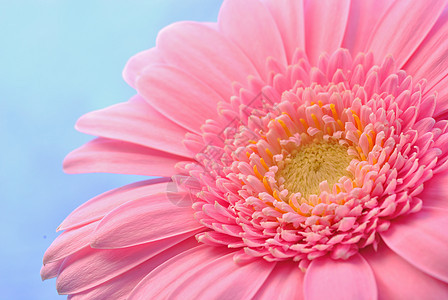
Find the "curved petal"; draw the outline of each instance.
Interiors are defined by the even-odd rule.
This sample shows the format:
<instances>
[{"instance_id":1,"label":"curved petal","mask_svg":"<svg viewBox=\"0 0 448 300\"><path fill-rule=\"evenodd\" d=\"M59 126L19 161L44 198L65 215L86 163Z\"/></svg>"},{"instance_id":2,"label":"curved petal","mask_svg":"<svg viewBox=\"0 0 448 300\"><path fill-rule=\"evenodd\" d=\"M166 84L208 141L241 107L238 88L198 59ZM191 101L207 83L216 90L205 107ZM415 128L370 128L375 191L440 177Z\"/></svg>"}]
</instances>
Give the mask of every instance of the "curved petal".
<instances>
[{"instance_id":1,"label":"curved petal","mask_svg":"<svg viewBox=\"0 0 448 300\"><path fill-rule=\"evenodd\" d=\"M387 55L391 54L396 61L397 67L401 68L403 65L413 53L424 39L435 23L442 12L447 3L447 0L421 1L398 0L391 5L371 36L367 49L373 53L376 61L381 63Z\"/></svg>"},{"instance_id":2,"label":"curved petal","mask_svg":"<svg viewBox=\"0 0 448 300\"><path fill-rule=\"evenodd\" d=\"M288 261L286 262L278 262L277 264L263 285L259 290L253 299L258 300L284 299L293 300L300 300L304 299L303 290L303 285L304 273L299 268L297 263Z\"/></svg>"},{"instance_id":3,"label":"curved petal","mask_svg":"<svg viewBox=\"0 0 448 300\"><path fill-rule=\"evenodd\" d=\"M152 48L141 52L135 55L129 59L123 71L123 78L131 87L136 88L136 82L137 78L141 75L144 69L149 66L155 64L160 64L164 62L160 54L159 50L155 48Z\"/></svg>"},{"instance_id":4,"label":"curved petal","mask_svg":"<svg viewBox=\"0 0 448 300\"><path fill-rule=\"evenodd\" d=\"M426 79L428 83L427 85L430 89L445 76L448 74L448 8L443 13L425 39L403 68L416 79Z\"/></svg>"},{"instance_id":5,"label":"curved petal","mask_svg":"<svg viewBox=\"0 0 448 300\"><path fill-rule=\"evenodd\" d=\"M64 161L64 171L71 174L100 172L152 176L170 176L176 173L175 164L179 162L187 159L179 156L137 145L121 141L103 138L97 138L68 154Z\"/></svg>"},{"instance_id":6,"label":"curved petal","mask_svg":"<svg viewBox=\"0 0 448 300\"><path fill-rule=\"evenodd\" d=\"M140 96L136 95L127 102L121 103L99 110L87 113L79 119L76 125L76 129L84 133L93 135L127 142L144 146L177 155L192 158L194 155L183 146L182 141L188 130L174 123L166 118L153 108ZM158 130L149 130L155 126Z\"/></svg>"},{"instance_id":7,"label":"curved petal","mask_svg":"<svg viewBox=\"0 0 448 300\"><path fill-rule=\"evenodd\" d=\"M112 210L124 203L136 199L156 193L169 191L173 184L171 184L169 178L158 178L134 183L106 192L91 199L74 210L61 224L58 228L58 230L67 230L99 220Z\"/></svg>"},{"instance_id":8,"label":"curved petal","mask_svg":"<svg viewBox=\"0 0 448 300\"><path fill-rule=\"evenodd\" d=\"M440 116L445 116L444 118L446 119L446 115L448 110L448 75L445 76L445 77L434 86L428 90L425 94L432 94L436 93L438 94L437 98L436 109L434 115L436 117L440 118Z\"/></svg>"},{"instance_id":9,"label":"curved petal","mask_svg":"<svg viewBox=\"0 0 448 300\"><path fill-rule=\"evenodd\" d=\"M306 32L306 51L311 62L314 66L318 61L319 56L324 52L331 54L341 46L346 28L350 6L350 0L323 0L321 1L307 1L305 7L305 14L306 20L305 24Z\"/></svg>"},{"instance_id":10,"label":"curved petal","mask_svg":"<svg viewBox=\"0 0 448 300\"><path fill-rule=\"evenodd\" d=\"M215 91L197 79L179 69L169 66L158 65L147 68L142 75L137 81L137 90L151 105L165 116L181 126L186 128L195 133L200 133L200 126L208 119L215 119L217 115L217 103L223 99Z\"/></svg>"},{"instance_id":11,"label":"curved petal","mask_svg":"<svg viewBox=\"0 0 448 300\"><path fill-rule=\"evenodd\" d=\"M174 205L169 197L185 198L189 196L187 193L180 193L172 194L168 196L167 193L161 193L127 202L113 210L104 217L94 231L91 243L92 247L97 248L122 248L155 241L182 234L193 234L204 228L194 217L194 210L189 206L182 207Z\"/></svg>"},{"instance_id":12,"label":"curved petal","mask_svg":"<svg viewBox=\"0 0 448 300\"><path fill-rule=\"evenodd\" d=\"M448 283L448 249L448 235L446 230L448 227L448 210L423 207L420 212L403 217L392 222L389 230L381 233L381 236L388 247L418 269L438 279Z\"/></svg>"},{"instance_id":13,"label":"curved petal","mask_svg":"<svg viewBox=\"0 0 448 300\"><path fill-rule=\"evenodd\" d=\"M236 81L244 83L249 75L258 76L258 72L254 67L252 63L238 47L220 33L209 26L196 22L179 22L166 27L159 33L157 40L157 46L160 50L164 58L168 63L188 72L217 92L224 100L229 101L233 94L232 87L232 82Z\"/></svg>"},{"instance_id":14,"label":"curved petal","mask_svg":"<svg viewBox=\"0 0 448 300\"><path fill-rule=\"evenodd\" d=\"M179 284L185 280L198 269L222 256L233 252L225 247L212 247L205 245L201 245L197 247L180 254L168 260L155 269L144 278L134 289L129 296L127 300L134 300L139 299L144 300L157 297L161 299L167 299L169 295L175 288Z\"/></svg>"},{"instance_id":15,"label":"curved petal","mask_svg":"<svg viewBox=\"0 0 448 300\"><path fill-rule=\"evenodd\" d=\"M370 250L363 252L363 256L371 267L375 275L379 295L383 299L445 299L448 295L448 285L422 272L410 264L392 251L383 243L381 243L377 252Z\"/></svg>"},{"instance_id":16,"label":"curved petal","mask_svg":"<svg viewBox=\"0 0 448 300\"><path fill-rule=\"evenodd\" d=\"M288 62L291 63L294 54L296 49L305 50L305 27L304 4L304 0L264 0L265 5L267 6L276 23L283 41L284 47Z\"/></svg>"},{"instance_id":17,"label":"curved petal","mask_svg":"<svg viewBox=\"0 0 448 300\"><path fill-rule=\"evenodd\" d=\"M236 264L233 260L233 253L223 254L210 254L210 249L205 249L201 247L197 247L192 251L186 252L182 255L175 257L152 272L136 288L128 299L151 299L156 295L162 299L164 294L170 299L176 298L187 299L251 299L262 285L276 264L260 260L243 265ZM161 294L156 294L152 289L159 290L159 286L166 291ZM206 259L192 265L192 260L197 262L197 259L205 256ZM176 276L175 282L169 280L173 275ZM171 284L166 287L165 284Z\"/></svg>"},{"instance_id":18,"label":"curved petal","mask_svg":"<svg viewBox=\"0 0 448 300\"><path fill-rule=\"evenodd\" d=\"M311 262L305 274L304 283L304 289L305 299L311 299L315 300L326 299L355 299L359 300L366 299L377 299L377 289L374 276L372 270L369 265L359 253L346 260L335 260L325 257L316 259Z\"/></svg>"},{"instance_id":19,"label":"curved petal","mask_svg":"<svg viewBox=\"0 0 448 300\"><path fill-rule=\"evenodd\" d=\"M127 299L127 297L134 287L147 275L156 267L175 256L185 251L198 246L198 242L193 238L190 238L168 249L130 270L108 281L83 292L76 294L70 296L70 300L75 300L108 299Z\"/></svg>"},{"instance_id":20,"label":"curved petal","mask_svg":"<svg viewBox=\"0 0 448 300\"><path fill-rule=\"evenodd\" d=\"M233 260L233 253L221 257L206 265L202 265L202 267L194 272L189 279L185 280L172 292L172 296L180 296L185 299L251 299L257 292L271 272L276 263L259 260L243 265L236 264Z\"/></svg>"},{"instance_id":21,"label":"curved petal","mask_svg":"<svg viewBox=\"0 0 448 300\"><path fill-rule=\"evenodd\" d=\"M76 252L89 245L92 233L98 224L100 222L94 222L84 226L66 231L59 235L53 242L47 250L44 255L43 260L44 265L48 263L56 261L64 258Z\"/></svg>"},{"instance_id":22,"label":"curved petal","mask_svg":"<svg viewBox=\"0 0 448 300\"><path fill-rule=\"evenodd\" d=\"M105 282L128 271L149 259L163 252L167 249L190 237L190 235L181 235L155 242L122 249L93 249L89 247L82 250L66 258L61 266L56 283L59 294L72 294L82 292Z\"/></svg>"},{"instance_id":23,"label":"curved petal","mask_svg":"<svg viewBox=\"0 0 448 300\"><path fill-rule=\"evenodd\" d=\"M42 266L40 271L41 279L44 280L50 279L56 277L63 262L63 260L59 260L54 262L48 263Z\"/></svg>"},{"instance_id":24,"label":"curved petal","mask_svg":"<svg viewBox=\"0 0 448 300\"><path fill-rule=\"evenodd\" d=\"M226 0L223 4L219 13L218 20L218 24L221 31L230 39L236 43L253 63L262 77L266 79L268 74L266 59L271 56L283 64L286 64L286 56L281 37L274 20L267 8L263 4L256 0L247 0L243 1L235 0Z\"/></svg>"},{"instance_id":25,"label":"curved petal","mask_svg":"<svg viewBox=\"0 0 448 300\"><path fill-rule=\"evenodd\" d=\"M393 2L389 0L356 0L352 1L351 0L349 17L343 43L342 44L343 48L348 48L354 57L356 54L367 50L366 45L377 24Z\"/></svg>"},{"instance_id":26,"label":"curved petal","mask_svg":"<svg viewBox=\"0 0 448 300\"><path fill-rule=\"evenodd\" d=\"M436 175L428 181L428 182L424 184L424 188L422 193L418 197L422 199L424 207L431 207L444 209L448 210L448 172L444 172Z\"/></svg>"}]
</instances>

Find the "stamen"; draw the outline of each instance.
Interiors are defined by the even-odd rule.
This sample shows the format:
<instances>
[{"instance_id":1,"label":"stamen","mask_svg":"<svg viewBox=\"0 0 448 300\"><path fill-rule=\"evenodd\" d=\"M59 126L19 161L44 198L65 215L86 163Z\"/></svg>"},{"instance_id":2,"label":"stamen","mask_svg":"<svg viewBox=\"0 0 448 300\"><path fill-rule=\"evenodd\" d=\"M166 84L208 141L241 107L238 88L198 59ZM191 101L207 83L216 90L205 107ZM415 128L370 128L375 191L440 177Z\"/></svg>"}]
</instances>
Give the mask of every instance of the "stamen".
<instances>
[{"instance_id":1,"label":"stamen","mask_svg":"<svg viewBox=\"0 0 448 300\"><path fill-rule=\"evenodd\" d=\"M335 106L332 102L332 104L330 104L330 108L332 112L333 117L336 121L339 120L337 112L335 108Z\"/></svg>"},{"instance_id":2,"label":"stamen","mask_svg":"<svg viewBox=\"0 0 448 300\"><path fill-rule=\"evenodd\" d=\"M311 114L311 118L312 118L316 126L316 128L320 129L319 130L321 129L320 124L318 121L318 120L315 114Z\"/></svg>"},{"instance_id":3,"label":"stamen","mask_svg":"<svg viewBox=\"0 0 448 300\"><path fill-rule=\"evenodd\" d=\"M260 158L260 162L267 172L269 169L269 168L263 158Z\"/></svg>"},{"instance_id":4,"label":"stamen","mask_svg":"<svg viewBox=\"0 0 448 300\"><path fill-rule=\"evenodd\" d=\"M362 127L361 122L357 114L352 110L352 115L356 123L356 125L358 129L358 130L362 131Z\"/></svg>"},{"instance_id":5,"label":"stamen","mask_svg":"<svg viewBox=\"0 0 448 300\"><path fill-rule=\"evenodd\" d=\"M281 125L285 132L288 136L288 137L292 136L292 135L289 129L283 120L279 119L278 120L279 124Z\"/></svg>"},{"instance_id":6,"label":"stamen","mask_svg":"<svg viewBox=\"0 0 448 300\"><path fill-rule=\"evenodd\" d=\"M268 182L266 177L263 177L263 183L265 187L268 192L268 193L272 194L272 190Z\"/></svg>"},{"instance_id":7,"label":"stamen","mask_svg":"<svg viewBox=\"0 0 448 300\"><path fill-rule=\"evenodd\" d=\"M264 177L260 174L256 165L254 165L253 168L254 173L261 181L263 178Z\"/></svg>"},{"instance_id":8,"label":"stamen","mask_svg":"<svg viewBox=\"0 0 448 300\"><path fill-rule=\"evenodd\" d=\"M337 122L341 129L342 130L344 131L345 129L345 125L341 120L337 120Z\"/></svg>"},{"instance_id":9,"label":"stamen","mask_svg":"<svg viewBox=\"0 0 448 300\"><path fill-rule=\"evenodd\" d=\"M369 150L372 150L373 146L373 141L370 135L368 134L366 134L366 136L368 140L369 146Z\"/></svg>"},{"instance_id":10,"label":"stamen","mask_svg":"<svg viewBox=\"0 0 448 300\"><path fill-rule=\"evenodd\" d=\"M301 120L299 120L304 127L306 131L307 130L309 126L308 125L306 121L302 118L299 119Z\"/></svg>"}]
</instances>

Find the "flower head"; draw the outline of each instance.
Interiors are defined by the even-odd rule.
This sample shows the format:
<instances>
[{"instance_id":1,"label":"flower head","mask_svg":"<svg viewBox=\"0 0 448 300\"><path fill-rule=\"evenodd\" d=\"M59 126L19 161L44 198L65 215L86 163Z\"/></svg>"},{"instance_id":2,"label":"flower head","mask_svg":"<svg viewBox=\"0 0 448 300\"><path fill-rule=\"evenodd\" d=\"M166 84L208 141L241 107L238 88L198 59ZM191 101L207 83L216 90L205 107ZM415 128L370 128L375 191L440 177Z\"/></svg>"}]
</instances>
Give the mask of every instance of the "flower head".
<instances>
[{"instance_id":1,"label":"flower head","mask_svg":"<svg viewBox=\"0 0 448 300\"><path fill-rule=\"evenodd\" d=\"M132 57L123 73L126 80L139 94L127 102L85 115L77 124L79 130L100 137L68 155L64 165L68 172L110 172L161 176L165 178L136 183L98 196L75 210L59 227L63 231L44 256L43 278L58 277L58 291L76 298L151 299L155 298L308 299L357 299L427 297L442 298L448 296L447 250L448 202L445 198L448 161L448 59L445 54L448 48L447 1L325 1L325 5L318 1L228 0L223 4L217 24L183 22L166 27L158 36L157 46Z\"/></svg>"}]
</instances>

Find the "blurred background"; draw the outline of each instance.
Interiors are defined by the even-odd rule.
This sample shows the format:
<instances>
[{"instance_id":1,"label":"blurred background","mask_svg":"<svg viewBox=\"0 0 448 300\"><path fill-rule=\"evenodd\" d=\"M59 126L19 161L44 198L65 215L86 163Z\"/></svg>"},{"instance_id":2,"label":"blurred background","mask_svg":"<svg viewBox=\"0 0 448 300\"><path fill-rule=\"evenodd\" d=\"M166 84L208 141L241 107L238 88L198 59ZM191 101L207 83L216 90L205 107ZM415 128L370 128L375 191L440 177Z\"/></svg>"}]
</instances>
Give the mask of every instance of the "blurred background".
<instances>
[{"instance_id":1,"label":"blurred background","mask_svg":"<svg viewBox=\"0 0 448 300\"><path fill-rule=\"evenodd\" d=\"M66 296L58 296L55 287L55 278L42 283L39 273L44 252L57 235L55 229L72 210L92 197L113 188L141 179L143 177L107 174L66 175L62 171L62 160L67 153L93 138L77 132L73 128L76 121L82 114L126 100L135 93L121 78L121 72L128 58L138 52L154 46L157 33L163 27L173 22L183 20L216 21L221 0L86 0L80 1L56 0L12 1L0 0L0 228L0 299L64 299Z\"/></svg>"}]
</instances>

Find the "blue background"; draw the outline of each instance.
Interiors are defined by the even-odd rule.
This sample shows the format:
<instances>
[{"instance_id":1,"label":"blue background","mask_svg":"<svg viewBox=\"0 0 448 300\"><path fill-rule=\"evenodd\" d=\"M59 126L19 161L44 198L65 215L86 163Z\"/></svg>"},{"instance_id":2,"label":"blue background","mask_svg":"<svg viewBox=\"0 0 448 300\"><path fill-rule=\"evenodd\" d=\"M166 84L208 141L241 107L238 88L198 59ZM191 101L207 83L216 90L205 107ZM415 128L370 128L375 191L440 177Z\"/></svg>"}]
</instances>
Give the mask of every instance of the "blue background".
<instances>
[{"instance_id":1,"label":"blue background","mask_svg":"<svg viewBox=\"0 0 448 300\"><path fill-rule=\"evenodd\" d=\"M107 190L141 179L142 177L106 174L67 175L62 172L62 160L68 152L88 141L90 137L75 131L73 127L78 117L87 112L127 100L134 92L121 78L122 69L129 57L140 51L154 46L157 32L166 25L181 20L216 21L221 0L209 0L139 0L65 1L61 0L9 1L0 0L0 135L1 139L0 156L0 299L64 299L56 293L54 279L42 283L39 274L43 253L57 235L55 229L72 210L90 198Z\"/></svg>"}]
</instances>

